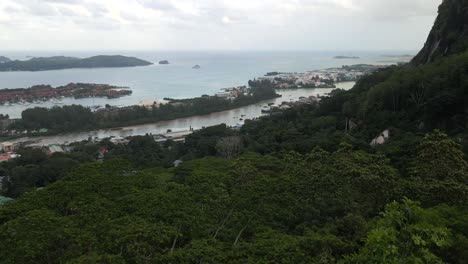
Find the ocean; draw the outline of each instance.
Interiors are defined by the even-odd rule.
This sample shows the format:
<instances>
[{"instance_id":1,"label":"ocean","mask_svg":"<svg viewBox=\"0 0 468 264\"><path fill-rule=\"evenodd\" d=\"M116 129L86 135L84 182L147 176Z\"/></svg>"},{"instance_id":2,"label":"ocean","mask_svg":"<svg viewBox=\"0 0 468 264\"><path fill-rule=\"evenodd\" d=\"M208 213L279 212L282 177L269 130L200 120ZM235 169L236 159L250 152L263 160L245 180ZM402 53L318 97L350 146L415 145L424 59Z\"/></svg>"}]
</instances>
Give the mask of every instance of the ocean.
<instances>
[{"instance_id":1,"label":"ocean","mask_svg":"<svg viewBox=\"0 0 468 264\"><path fill-rule=\"evenodd\" d=\"M116 99L98 98L90 98L80 99L66 98L62 100L62 104L78 104L89 106L110 104L118 106L133 105L145 100L160 100L167 97L181 99L216 93L222 88L242 85L246 85L248 80L262 76L267 72L275 71L288 72L300 72L354 64L388 64L397 62L398 58L391 58L386 55L414 54L414 51L375 51L369 52L333 51L176 51L137 51L115 51L111 52L93 51L63 51L59 52L29 51L16 52L0 51L0 55L15 59L24 60L30 57L53 56L62 56L88 57L98 55L121 55L138 57L156 64L145 67L121 68L74 69L34 72L0 72L0 89L7 88L24 88L40 84L48 84L55 87L73 82L98 83L131 87L133 95ZM23 110L36 106L51 107L58 104L50 102L41 103L4 105L0 106L0 113L7 114L14 118L20 117ZM361 59L332 59L337 55L358 56ZM168 60L170 65L158 65L159 60ZM191 69L195 65L200 65L201 69Z\"/></svg>"}]
</instances>

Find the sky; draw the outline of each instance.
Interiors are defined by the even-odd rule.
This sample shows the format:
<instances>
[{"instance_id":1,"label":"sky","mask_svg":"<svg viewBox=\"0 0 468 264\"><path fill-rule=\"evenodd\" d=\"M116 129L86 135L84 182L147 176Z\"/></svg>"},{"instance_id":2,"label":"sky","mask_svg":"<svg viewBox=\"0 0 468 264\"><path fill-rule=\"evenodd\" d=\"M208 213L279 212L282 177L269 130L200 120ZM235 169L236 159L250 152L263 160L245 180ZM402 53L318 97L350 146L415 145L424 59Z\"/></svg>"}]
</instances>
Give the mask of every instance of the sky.
<instances>
[{"instance_id":1,"label":"sky","mask_svg":"<svg viewBox=\"0 0 468 264\"><path fill-rule=\"evenodd\" d=\"M7 50L417 50L422 47L437 15L437 7L443 0L0 0L0 49Z\"/></svg>"}]
</instances>

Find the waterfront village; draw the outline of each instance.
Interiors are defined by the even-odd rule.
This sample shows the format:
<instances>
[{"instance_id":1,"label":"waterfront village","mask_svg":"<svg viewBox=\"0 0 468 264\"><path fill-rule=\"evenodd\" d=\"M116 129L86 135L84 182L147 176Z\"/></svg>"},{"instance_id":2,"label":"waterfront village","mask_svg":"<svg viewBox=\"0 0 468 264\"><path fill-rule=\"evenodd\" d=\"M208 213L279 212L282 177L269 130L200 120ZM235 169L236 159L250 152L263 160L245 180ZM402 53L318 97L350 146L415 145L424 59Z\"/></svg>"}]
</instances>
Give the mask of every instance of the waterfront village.
<instances>
[{"instance_id":1,"label":"waterfront village","mask_svg":"<svg viewBox=\"0 0 468 264\"><path fill-rule=\"evenodd\" d=\"M321 88L335 88L335 83L347 81L356 81L361 77L374 71L384 67L375 65L354 65L352 66L344 66L340 68L333 68L324 70L310 71L303 73L291 73L271 72L257 79L258 81L267 80L274 84L275 89ZM15 151L20 147L27 146L43 149L46 153L51 154L59 152L70 152L74 148L67 142L61 145L57 144L53 144L46 146L42 146L34 144L34 140L26 143L20 143L4 142L0 143L0 163L18 157ZM298 101L290 102L285 101L278 105L271 103L266 106L262 109L262 114L277 114L296 105L317 103L321 98L312 96L310 97L301 97ZM168 141L183 142L186 136L194 132L193 127L185 131L174 131L169 130L163 134L152 135L155 141L162 144ZM237 86L239 87L224 88L213 96L229 100L233 100L239 96L248 94L250 89L246 86ZM0 127L2 134L11 136L26 135L32 131L22 131L6 130L15 120L4 116L0 116ZM154 107L158 107L162 104L170 104L174 106L179 106L183 104L186 99L179 100L167 98L163 101L148 100L139 104L150 109ZM107 105L106 107L92 110L107 117L118 114L122 107L116 107ZM109 137L110 142L114 144L127 144L130 139L119 137ZM100 149L96 159L102 159L107 150ZM101 138L89 138L88 143L95 144L102 140ZM47 129L41 129L33 132L40 135L47 134ZM238 129L243 125L239 124L231 128Z\"/></svg>"},{"instance_id":2,"label":"waterfront village","mask_svg":"<svg viewBox=\"0 0 468 264\"><path fill-rule=\"evenodd\" d=\"M336 88L335 84L341 82L357 81L360 78L365 75L388 66L363 64L356 64L358 65L343 66L340 68L332 68L321 70L308 71L303 73L299 73L295 72L291 73L277 72L269 72L263 77L258 78L258 80L268 80L274 83L276 89L312 88Z\"/></svg>"}]
</instances>

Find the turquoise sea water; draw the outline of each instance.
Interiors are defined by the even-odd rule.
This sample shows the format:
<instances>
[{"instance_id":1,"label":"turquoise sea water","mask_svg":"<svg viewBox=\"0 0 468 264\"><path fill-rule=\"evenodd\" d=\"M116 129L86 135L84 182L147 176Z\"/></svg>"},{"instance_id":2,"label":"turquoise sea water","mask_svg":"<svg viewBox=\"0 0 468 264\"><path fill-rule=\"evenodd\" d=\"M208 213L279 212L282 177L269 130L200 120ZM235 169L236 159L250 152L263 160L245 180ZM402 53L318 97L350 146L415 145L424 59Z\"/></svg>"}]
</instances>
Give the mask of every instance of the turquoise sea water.
<instances>
[{"instance_id":1,"label":"turquoise sea water","mask_svg":"<svg viewBox=\"0 0 468 264\"><path fill-rule=\"evenodd\" d=\"M248 84L248 80L261 76L270 71L299 72L360 63L379 64L388 64L392 59L381 55L391 55L413 53L409 51L338 52L298 51L289 52L283 51L234 51L212 52L203 51L199 52L188 51L170 52L133 52L129 51L99 52L41 52L35 51L13 52L0 52L1 55L16 59L27 59L27 56L54 56L58 55L84 57L105 54L118 54L138 57L156 64L146 67L122 68L77 69L35 72L0 72L0 88L21 88L39 84L49 84L53 86L58 86L73 82L102 83L121 86L128 86L134 91L132 95L116 99L96 98L77 99L67 98L62 100L62 104L80 104L88 106L109 104L114 105L128 105L137 104L143 100L149 100L162 99L166 97L177 98L186 98L215 93L221 88ZM51 102L22 105L17 104L0 106L0 113L8 114L12 117L19 117L23 109L39 106L51 107L55 105ZM332 59L336 55L359 56L360 60ZM157 65L159 60L169 60L170 65ZM201 66L200 70L191 69L196 64Z\"/></svg>"}]
</instances>

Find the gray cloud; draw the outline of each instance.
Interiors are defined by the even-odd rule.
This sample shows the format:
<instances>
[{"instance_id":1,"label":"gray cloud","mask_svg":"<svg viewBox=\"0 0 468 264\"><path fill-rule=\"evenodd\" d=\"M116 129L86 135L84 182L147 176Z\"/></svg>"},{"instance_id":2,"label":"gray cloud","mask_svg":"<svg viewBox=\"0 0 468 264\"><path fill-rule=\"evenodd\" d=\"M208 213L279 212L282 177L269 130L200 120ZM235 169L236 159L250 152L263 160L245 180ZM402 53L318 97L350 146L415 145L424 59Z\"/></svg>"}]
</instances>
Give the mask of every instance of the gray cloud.
<instances>
[{"instance_id":1,"label":"gray cloud","mask_svg":"<svg viewBox=\"0 0 468 264\"><path fill-rule=\"evenodd\" d=\"M145 7L162 11L171 11L176 10L175 6L173 5L171 1L165 0L138 0L136 1Z\"/></svg>"},{"instance_id":2,"label":"gray cloud","mask_svg":"<svg viewBox=\"0 0 468 264\"><path fill-rule=\"evenodd\" d=\"M250 0L0 0L0 30L10 37L2 42L2 46L13 48L27 47L28 43L35 43L34 35L28 33L32 28L50 41L46 49L92 47L105 48L105 43L119 43L122 34L128 38L143 40L131 47L122 47L126 49L138 48L155 49L193 48L216 49L343 49L416 48L420 46L432 24L441 0ZM68 32L68 39L64 40L57 32Z\"/></svg>"}]
</instances>

